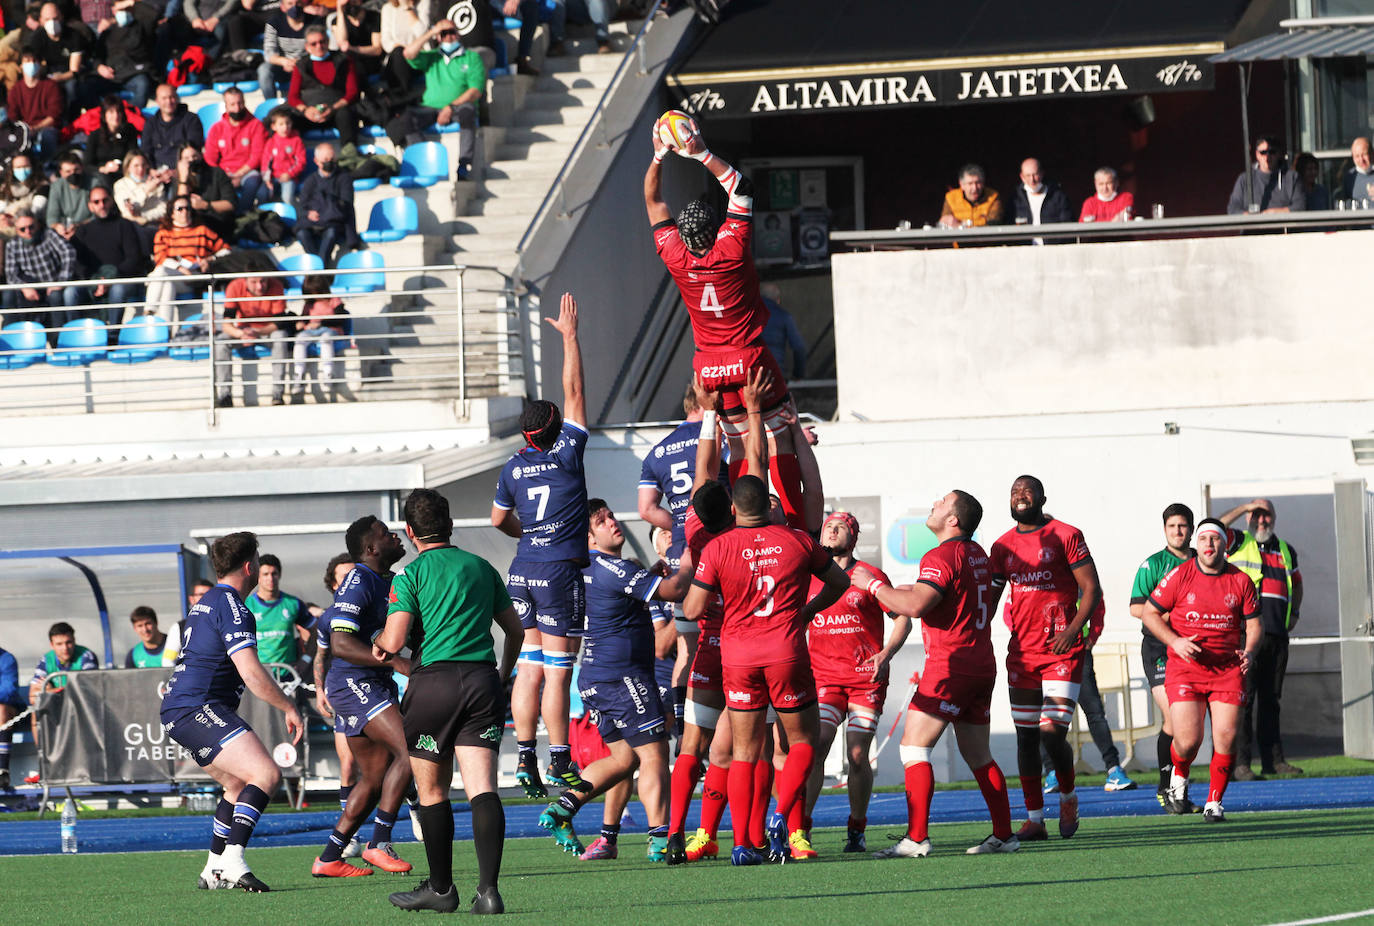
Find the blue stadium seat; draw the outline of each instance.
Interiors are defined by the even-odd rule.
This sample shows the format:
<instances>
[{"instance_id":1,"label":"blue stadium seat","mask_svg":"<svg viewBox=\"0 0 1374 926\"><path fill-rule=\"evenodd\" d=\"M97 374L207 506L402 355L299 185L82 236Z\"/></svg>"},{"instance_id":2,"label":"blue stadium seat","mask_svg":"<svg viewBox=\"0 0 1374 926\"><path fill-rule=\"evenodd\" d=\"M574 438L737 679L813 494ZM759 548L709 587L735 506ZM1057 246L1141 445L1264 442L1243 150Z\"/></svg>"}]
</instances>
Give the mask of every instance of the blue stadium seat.
<instances>
[{"instance_id":1,"label":"blue stadium seat","mask_svg":"<svg viewBox=\"0 0 1374 926\"><path fill-rule=\"evenodd\" d=\"M210 356L210 350L207 343L196 346L178 346L175 342L168 348L168 354L172 359L184 361L196 361L206 359ZM203 314L198 313L183 319L181 324L182 328L193 325L201 324L204 318Z\"/></svg>"},{"instance_id":2,"label":"blue stadium seat","mask_svg":"<svg viewBox=\"0 0 1374 926\"><path fill-rule=\"evenodd\" d=\"M120 330L117 347L108 351L108 360L118 363L142 363L167 354L170 334L170 327L167 322L153 315L139 315Z\"/></svg>"},{"instance_id":3,"label":"blue stadium seat","mask_svg":"<svg viewBox=\"0 0 1374 926\"><path fill-rule=\"evenodd\" d=\"M245 80L243 81L217 81L213 82L212 87L215 92L221 94L232 88L236 88L246 93L253 91L258 89L258 84L256 80Z\"/></svg>"},{"instance_id":4,"label":"blue stadium seat","mask_svg":"<svg viewBox=\"0 0 1374 926\"><path fill-rule=\"evenodd\" d=\"M324 127L320 127L316 126L309 129L303 133L303 139L310 142L315 142L337 140L340 136L338 130L334 126Z\"/></svg>"},{"instance_id":5,"label":"blue stadium seat","mask_svg":"<svg viewBox=\"0 0 1374 926\"><path fill-rule=\"evenodd\" d=\"M355 179L353 182L355 192L377 188L380 184L380 178L376 177L368 177L370 178ZM360 154L371 155L382 153L376 145L367 144L357 146Z\"/></svg>"},{"instance_id":6,"label":"blue stadium seat","mask_svg":"<svg viewBox=\"0 0 1374 926\"><path fill-rule=\"evenodd\" d=\"M297 220L297 213L295 207L290 204L278 202L271 202L260 205L260 208L277 213L284 221L289 228L293 228Z\"/></svg>"},{"instance_id":7,"label":"blue stadium seat","mask_svg":"<svg viewBox=\"0 0 1374 926\"><path fill-rule=\"evenodd\" d=\"M448 153L444 145L438 142L422 142L407 146L401 161L400 174L390 179L390 185L400 188L422 188L432 186L448 177L449 172Z\"/></svg>"},{"instance_id":8,"label":"blue stadium seat","mask_svg":"<svg viewBox=\"0 0 1374 926\"><path fill-rule=\"evenodd\" d=\"M303 253L289 256L279 261L279 269L283 271L300 271L290 276L282 278L287 295L299 295L302 287L304 276L324 269L324 261L316 254Z\"/></svg>"},{"instance_id":9,"label":"blue stadium seat","mask_svg":"<svg viewBox=\"0 0 1374 926\"><path fill-rule=\"evenodd\" d=\"M201 83L188 83L175 88L179 98L192 97L202 92L206 89L206 85Z\"/></svg>"},{"instance_id":10,"label":"blue stadium seat","mask_svg":"<svg viewBox=\"0 0 1374 926\"><path fill-rule=\"evenodd\" d=\"M407 196L401 195L375 202L371 210L367 229L362 232L361 236L364 241L373 243L399 240L418 231L418 210L415 202Z\"/></svg>"},{"instance_id":11,"label":"blue stadium seat","mask_svg":"<svg viewBox=\"0 0 1374 926\"><path fill-rule=\"evenodd\" d=\"M379 139L387 137L384 127L377 125L364 125L360 134L377 139Z\"/></svg>"},{"instance_id":12,"label":"blue stadium seat","mask_svg":"<svg viewBox=\"0 0 1374 926\"><path fill-rule=\"evenodd\" d=\"M7 324L0 331L0 369L21 369L46 360L46 340L42 325L29 320Z\"/></svg>"},{"instance_id":13,"label":"blue stadium seat","mask_svg":"<svg viewBox=\"0 0 1374 926\"><path fill-rule=\"evenodd\" d=\"M67 322L60 329L56 346L49 358L49 363L59 366L87 365L106 356L108 340L107 332L102 324L91 318L79 318Z\"/></svg>"},{"instance_id":14,"label":"blue stadium seat","mask_svg":"<svg viewBox=\"0 0 1374 926\"><path fill-rule=\"evenodd\" d=\"M362 293L371 292L385 287L384 267L385 263L383 256L375 251L366 250L348 252L337 261L337 269L375 268L375 272L340 275L335 275L331 290L336 293Z\"/></svg>"},{"instance_id":15,"label":"blue stadium seat","mask_svg":"<svg viewBox=\"0 0 1374 926\"><path fill-rule=\"evenodd\" d=\"M277 107L286 105L286 99L277 97L264 100L255 107L253 112L255 117L266 124L268 115ZM269 132L271 127L268 124L267 128Z\"/></svg>"},{"instance_id":16,"label":"blue stadium seat","mask_svg":"<svg viewBox=\"0 0 1374 926\"><path fill-rule=\"evenodd\" d=\"M225 109L223 102L214 102L203 105L196 112L200 120L207 139L211 127L223 117Z\"/></svg>"}]
</instances>

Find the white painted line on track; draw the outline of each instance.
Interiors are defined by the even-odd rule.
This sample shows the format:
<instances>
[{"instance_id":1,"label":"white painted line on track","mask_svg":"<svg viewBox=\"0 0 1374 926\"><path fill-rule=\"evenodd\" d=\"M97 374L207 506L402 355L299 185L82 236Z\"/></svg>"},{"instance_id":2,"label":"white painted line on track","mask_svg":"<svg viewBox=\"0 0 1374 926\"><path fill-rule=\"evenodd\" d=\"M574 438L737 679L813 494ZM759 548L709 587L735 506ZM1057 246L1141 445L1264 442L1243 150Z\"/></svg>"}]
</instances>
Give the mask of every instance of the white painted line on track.
<instances>
[{"instance_id":1,"label":"white painted line on track","mask_svg":"<svg viewBox=\"0 0 1374 926\"><path fill-rule=\"evenodd\" d=\"M1351 920L1368 917L1374 917L1374 908L1364 910L1338 914L1328 916L1274 924L1268 926L1313 926L1313 924L1320 924Z\"/></svg>"}]
</instances>

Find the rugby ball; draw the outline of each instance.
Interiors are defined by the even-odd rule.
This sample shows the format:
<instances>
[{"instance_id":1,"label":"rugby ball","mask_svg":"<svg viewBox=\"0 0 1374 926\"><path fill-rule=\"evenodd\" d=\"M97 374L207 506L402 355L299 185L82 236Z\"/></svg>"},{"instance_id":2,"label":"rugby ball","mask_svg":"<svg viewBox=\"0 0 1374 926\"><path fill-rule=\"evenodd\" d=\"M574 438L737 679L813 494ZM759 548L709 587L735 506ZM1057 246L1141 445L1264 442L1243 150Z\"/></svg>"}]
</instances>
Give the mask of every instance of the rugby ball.
<instances>
[{"instance_id":1,"label":"rugby ball","mask_svg":"<svg viewBox=\"0 0 1374 926\"><path fill-rule=\"evenodd\" d=\"M661 115L656 123L656 133L665 146L675 150L684 148L691 136L697 134L697 128L693 119L687 114L679 110L669 110Z\"/></svg>"}]
</instances>

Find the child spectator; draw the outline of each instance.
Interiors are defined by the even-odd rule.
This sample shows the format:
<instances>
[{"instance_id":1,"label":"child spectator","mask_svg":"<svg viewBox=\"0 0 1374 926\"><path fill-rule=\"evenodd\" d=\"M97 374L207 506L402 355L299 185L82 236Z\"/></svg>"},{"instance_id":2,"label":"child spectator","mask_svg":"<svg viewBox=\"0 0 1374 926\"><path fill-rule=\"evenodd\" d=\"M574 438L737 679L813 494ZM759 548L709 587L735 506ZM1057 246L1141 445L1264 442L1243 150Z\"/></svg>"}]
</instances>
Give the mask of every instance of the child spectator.
<instances>
[{"instance_id":1,"label":"child spectator","mask_svg":"<svg viewBox=\"0 0 1374 926\"><path fill-rule=\"evenodd\" d=\"M304 173L306 161L304 141L296 130L290 112L284 106L272 111L269 117L272 134L264 144L261 167L263 199L274 198L283 203L290 204L294 202L295 190Z\"/></svg>"},{"instance_id":2,"label":"child spectator","mask_svg":"<svg viewBox=\"0 0 1374 926\"><path fill-rule=\"evenodd\" d=\"M334 364L335 340L344 337L344 322L342 317L346 314L342 300L330 293L330 280L322 275L312 275L303 280L302 291L305 301L302 320L296 322L297 330L293 349L294 373L292 404L302 404L304 400L304 385L308 350L311 343L317 343L320 357L316 382L322 385L328 402L335 402Z\"/></svg>"}]
</instances>

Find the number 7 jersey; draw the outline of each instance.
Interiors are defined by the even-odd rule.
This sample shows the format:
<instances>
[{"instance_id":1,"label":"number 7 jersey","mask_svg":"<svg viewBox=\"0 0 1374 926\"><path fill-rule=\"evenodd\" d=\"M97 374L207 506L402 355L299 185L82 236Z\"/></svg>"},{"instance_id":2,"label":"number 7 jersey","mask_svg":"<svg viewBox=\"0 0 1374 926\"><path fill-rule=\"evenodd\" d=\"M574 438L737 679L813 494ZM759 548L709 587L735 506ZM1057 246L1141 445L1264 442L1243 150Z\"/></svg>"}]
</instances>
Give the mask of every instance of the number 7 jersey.
<instances>
[{"instance_id":1,"label":"number 7 jersey","mask_svg":"<svg viewBox=\"0 0 1374 926\"><path fill-rule=\"evenodd\" d=\"M921 626L926 659L922 674L937 677L960 675L988 678L996 676L996 661L991 639L991 574L988 555L979 544L963 537L955 537L943 542L923 556L917 581L939 591L942 596L938 605L922 617Z\"/></svg>"},{"instance_id":2,"label":"number 7 jersey","mask_svg":"<svg viewBox=\"0 0 1374 926\"><path fill-rule=\"evenodd\" d=\"M689 312L696 348L705 351L749 345L760 338L770 314L760 295L758 278L751 254L752 216L731 210L719 230L713 248L700 258L687 250L673 221L669 220L654 226L653 232L656 249L677 285Z\"/></svg>"},{"instance_id":3,"label":"number 7 jersey","mask_svg":"<svg viewBox=\"0 0 1374 926\"><path fill-rule=\"evenodd\" d=\"M529 446L513 455L501 469L493 503L497 508L516 511L522 527L522 535L518 543L516 559L537 562L571 561L583 567L588 563L588 530L587 493L583 460L589 433L580 423L564 420L558 440L547 453Z\"/></svg>"}]
</instances>

